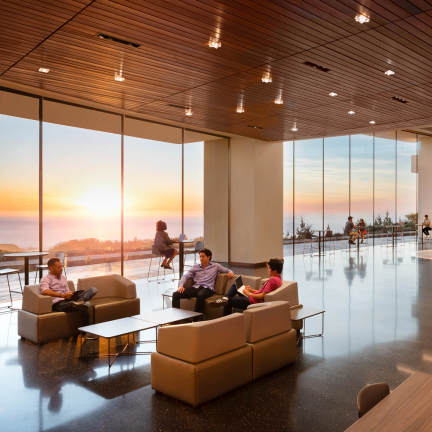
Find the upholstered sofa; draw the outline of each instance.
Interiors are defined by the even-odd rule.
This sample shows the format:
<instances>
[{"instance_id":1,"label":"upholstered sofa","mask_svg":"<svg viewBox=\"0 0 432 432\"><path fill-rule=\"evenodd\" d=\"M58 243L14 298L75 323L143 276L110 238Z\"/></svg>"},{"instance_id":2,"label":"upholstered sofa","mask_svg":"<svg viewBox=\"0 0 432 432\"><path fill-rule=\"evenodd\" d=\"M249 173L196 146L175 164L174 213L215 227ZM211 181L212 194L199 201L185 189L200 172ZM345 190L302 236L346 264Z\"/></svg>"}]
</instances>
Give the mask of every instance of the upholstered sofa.
<instances>
[{"instance_id":1,"label":"upholstered sofa","mask_svg":"<svg viewBox=\"0 0 432 432\"><path fill-rule=\"evenodd\" d=\"M52 297L39 294L39 285L24 286L22 309L18 311L18 334L22 337L36 343L42 343L71 336L77 333L77 328L85 324L85 315L80 312L52 312ZM103 276L79 279L77 285L78 289L86 289L90 287L97 287L98 293L89 301L92 306L89 310L90 316L90 323L96 323L139 314L140 310L140 302L136 295L136 287L133 282L119 275L114 274ZM68 281L70 291L76 291L73 281Z\"/></svg>"},{"instance_id":2,"label":"upholstered sofa","mask_svg":"<svg viewBox=\"0 0 432 432\"><path fill-rule=\"evenodd\" d=\"M207 319L212 319L220 317L223 315L223 306L216 307L211 304L223 296L227 292L238 276L241 276L245 285L249 285L253 289L258 289L269 279L245 275L235 275L234 278L229 279L227 275L220 273L217 277L214 288L215 294L212 296L206 299L205 315ZM299 305L298 292L298 287L297 282L287 281L283 281L282 286L272 292L265 295L264 302L271 302L279 300L288 302L292 308L302 307ZM190 299L181 299L180 304L180 308L190 310L194 310L196 299L192 298ZM300 320L299 324L295 323L297 326L302 324Z\"/></svg>"},{"instance_id":3,"label":"upholstered sofa","mask_svg":"<svg viewBox=\"0 0 432 432\"><path fill-rule=\"evenodd\" d=\"M282 367L295 361L297 352L296 337L296 332L292 327L290 316L290 304L285 301L274 301L272 302L266 302L249 306L244 312L246 333L246 340L252 349L252 369L253 380Z\"/></svg>"},{"instance_id":4,"label":"upholstered sofa","mask_svg":"<svg viewBox=\"0 0 432 432\"><path fill-rule=\"evenodd\" d=\"M277 301L250 306L243 314L237 313L224 317L188 324L159 327L156 351L151 358L151 387L157 391L176 398L194 406L199 405L294 361L296 357L296 332L291 328L290 307L287 302Z\"/></svg>"},{"instance_id":5,"label":"upholstered sofa","mask_svg":"<svg viewBox=\"0 0 432 432\"><path fill-rule=\"evenodd\" d=\"M201 404L247 383L252 380L252 349L246 342L245 322L244 315L239 313L213 320L162 327L158 330L157 352L151 354L151 386L157 391L183 401L193 406Z\"/></svg>"}]
</instances>

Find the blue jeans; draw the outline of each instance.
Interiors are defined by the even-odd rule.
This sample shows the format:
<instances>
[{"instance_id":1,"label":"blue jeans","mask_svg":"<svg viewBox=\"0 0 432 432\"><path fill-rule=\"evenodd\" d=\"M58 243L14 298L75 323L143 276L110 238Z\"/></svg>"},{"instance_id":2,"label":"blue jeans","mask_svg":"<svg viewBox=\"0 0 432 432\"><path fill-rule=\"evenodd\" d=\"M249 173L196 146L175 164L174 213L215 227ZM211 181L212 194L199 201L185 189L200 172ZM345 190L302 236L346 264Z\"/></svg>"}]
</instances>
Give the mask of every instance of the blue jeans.
<instances>
[{"instance_id":1,"label":"blue jeans","mask_svg":"<svg viewBox=\"0 0 432 432\"><path fill-rule=\"evenodd\" d=\"M74 302L78 301L82 301L86 302L96 295L97 289L93 287L86 290L80 290L75 292L73 299L68 299L62 300L52 305L52 310L58 312L71 312L80 311L84 313L86 318L86 323L89 324L89 307L83 303L78 305Z\"/></svg>"}]
</instances>

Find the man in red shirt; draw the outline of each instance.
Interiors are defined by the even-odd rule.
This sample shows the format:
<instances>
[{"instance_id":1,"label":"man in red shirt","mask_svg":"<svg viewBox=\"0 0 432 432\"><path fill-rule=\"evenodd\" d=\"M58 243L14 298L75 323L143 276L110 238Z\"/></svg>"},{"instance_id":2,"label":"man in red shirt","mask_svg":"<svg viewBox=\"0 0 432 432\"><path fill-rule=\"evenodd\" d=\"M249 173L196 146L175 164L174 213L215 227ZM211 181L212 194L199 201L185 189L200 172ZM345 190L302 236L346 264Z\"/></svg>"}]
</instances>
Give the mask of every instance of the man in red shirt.
<instances>
[{"instance_id":1,"label":"man in red shirt","mask_svg":"<svg viewBox=\"0 0 432 432\"><path fill-rule=\"evenodd\" d=\"M282 280L281 275L283 268L283 261L277 258L273 258L268 261L267 266L269 280L263 284L259 290L253 290L250 286L246 286L244 292L243 290L244 295L238 292L235 284L233 284L225 296L218 300L215 304L224 304L224 315L228 315L232 313L233 308L244 310L251 304L260 303L264 301L264 296L268 293L278 288L282 285Z\"/></svg>"}]
</instances>

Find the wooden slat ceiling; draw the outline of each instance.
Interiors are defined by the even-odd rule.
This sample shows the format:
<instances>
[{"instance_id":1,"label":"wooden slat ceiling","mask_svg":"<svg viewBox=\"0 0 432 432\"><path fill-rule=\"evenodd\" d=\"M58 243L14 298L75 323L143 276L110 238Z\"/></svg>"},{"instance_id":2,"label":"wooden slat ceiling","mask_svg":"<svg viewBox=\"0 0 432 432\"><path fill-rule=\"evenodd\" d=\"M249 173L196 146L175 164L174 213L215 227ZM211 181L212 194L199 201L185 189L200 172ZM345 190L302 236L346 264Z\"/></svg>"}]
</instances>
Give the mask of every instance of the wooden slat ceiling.
<instances>
[{"instance_id":1,"label":"wooden slat ceiling","mask_svg":"<svg viewBox=\"0 0 432 432\"><path fill-rule=\"evenodd\" d=\"M0 0L0 79L56 92L60 96L65 95L124 109L170 121L181 122L196 128L205 128L269 140L315 137L371 131L370 120L376 121L376 130L392 127L409 127L432 122L432 0L376 0L339 0L331 1L309 0L182 0L92 0ZM139 44L137 48L98 38L100 32ZM207 46L209 38L219 33L222 47L216 50ZM353 19L358 12L370 17L370 23L360 24ZM271 72L272 84L261 83L261 77L266 70ZM114 82L114 73L122 68L125 82ZM329 69L325 72L306 66L303 62L311 62ZM240 98L244 101L244 114L235 113ZM186 117L181 106L191 106L194 115ZM284 105L275 105L274 100L281 92ZM383 74L389 68L397 74L390 78ZM41 66L51 69L47 75L37 71ZM405 99L407 103L396 102L392 96ZM338 97L329 97L329 91L338 92ZM291 130L295 122L299 131L294 134ZM354 110L356 115L347 115L348 110Z\"/></svg>"}]
</instances>

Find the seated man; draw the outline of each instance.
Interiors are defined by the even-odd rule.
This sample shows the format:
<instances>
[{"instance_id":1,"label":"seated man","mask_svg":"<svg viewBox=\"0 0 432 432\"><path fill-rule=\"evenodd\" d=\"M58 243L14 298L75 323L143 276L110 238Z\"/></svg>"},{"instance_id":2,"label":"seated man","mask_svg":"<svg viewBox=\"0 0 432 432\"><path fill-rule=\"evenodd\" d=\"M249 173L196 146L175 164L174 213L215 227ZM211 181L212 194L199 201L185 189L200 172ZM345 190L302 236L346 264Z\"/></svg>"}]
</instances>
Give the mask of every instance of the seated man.
<instances>
[{"instance_id":1,"label":"seated man","mask_svg":"<svg viewBox=\"0 0 432 432\"><path fill-rule=\"evenodd\" d=\"M233 284L226 295L220 299L216 301L216 304L224 304L224 315L228 315L232 313L232 308L244 310L251 304L260 303L264 301L264 296L268 293L278 288L282 285L282 280L281 275L283 267L283 261L277 258L273 258L268 261L267 266L269 280L263 284L259 290L254 290L249 286L245 286L244 295L238 292L235 284Z\"/></svg>"},{"instance_id":2,"label":"seated man","mask_svg":"<svg viewBox=\"0 0 432 432\"><path fill-rule=\"evenodd\" d=\"M212 253L209 249L202 249L199 254L200 256L200 264L196 264L180 279L178 290L173 293L172 304L172 308L180 308L180 298L187 298L196 297L195 312L204 312L205 304L205 299L213 295L214 293L214 285L218 273L228 273L229 278L233 278L233 273L227 268L217 263L211 263ZM183 287L188 279L193 279L193 286L187 287Z\"/></svg>"},{"instance_id":3,"label":"seated man","mask_svg":"<svg viewBox=\"0 0 432 432\"><path fill-rule=\"evenodd\" d=\"M59 258L51 258L47 263L49 271L47 275L42 278L40 285L40 294L52 296L52 310L59 312L84 311L88 323L89 315L88 307L91 306L87 303L97 292L97 288L91 288L73 292L69 290L68 284L66 279L62 274L63 266Z\"/></svg>"},{"instance_id":4,"label":"seated man","mask_svg":"<svg viewBox=\"0 0 432 432\"><path fill-rule=\"evenodd\" d=\"M350 236L348 240L350 244L355 244L355 241L358 237L358 232L355 231L356 229L355 225L354 225L352 216L349 216L344 229L344 235Z\"/></svg>"}]
</instances>

